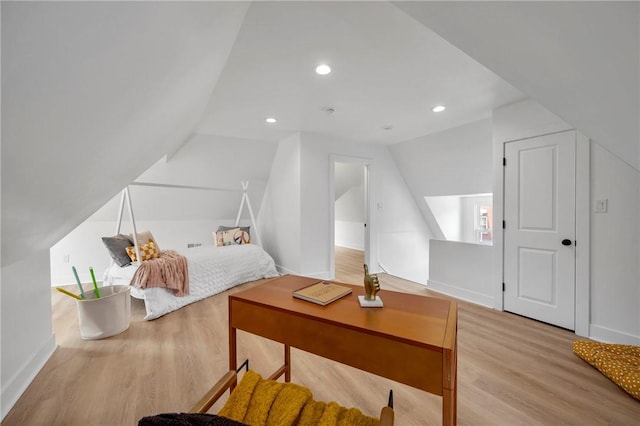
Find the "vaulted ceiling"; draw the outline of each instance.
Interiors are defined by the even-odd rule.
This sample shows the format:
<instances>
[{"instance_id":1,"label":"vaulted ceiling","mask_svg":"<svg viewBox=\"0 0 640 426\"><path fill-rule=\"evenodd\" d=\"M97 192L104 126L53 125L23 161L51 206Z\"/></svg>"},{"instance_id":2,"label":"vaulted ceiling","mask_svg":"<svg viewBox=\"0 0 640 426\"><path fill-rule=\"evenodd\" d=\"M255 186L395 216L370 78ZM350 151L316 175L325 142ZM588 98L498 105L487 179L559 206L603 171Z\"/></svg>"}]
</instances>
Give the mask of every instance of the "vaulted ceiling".
<instances>
[{"instance_id":1,"label":"vaulted ceiling","mask_svg":"<svg viewBox=\"0 0 640 426\"><path fill-rule=\"evenodd\" d=\"M165 154L177 150L194 132L274 141L297 131L317 132L363 142L395 143L490 116L493 108L528 95L638 169L639 61L638 2L283 2L1 2L2 25L2 266L25 257L31 251L48 249ZM313 67L322 60L332 65L334 71L324 78L313 74ZM443 103L448 109L436 115L429 108ZM280 120L271 127L263 122L269 114ZM321 110L332 106L333 115Z\"/></svg>"},{"instance_id":2,"label":"vaulted ceiling","mask_svg":"<svg viewBox=\"0 0 640 426\"><path fill-rule=\"evenodd\" d=\"M581 131L597 143L636 169L640 168L640 1L630 1L419 1L393 2L397 6L551 111Z\"/></svg>"},{"instance_id":3,"label":"vaulted ceiling","mask_svg":"<svg viewBox=\"0 0 640 426\"><path fill-rule=\"evenodd\" d=\"M492 109L525 97L522 93L425 26L389 2L312 2L254 2L248 10L224 69L212 94L211 100L196 132L277 141L297 131L317 132L349 140L378 143L396 143L484 118L490 118ZM332 66L332 72L325 76L317 75L313 70L320 62ZM268 116L275 116L279 122L269 125L263 120ZM438 104L448 108L439 114L430 110ZM334 113L326 113L326 108L332 108Z\"/></svg>"},{"instance_id":4,"label":"vaulted ceiling","mask_svg":"<svg viewBox=\"0 0 640 426\"><path fill-rule=\"evenodd\" d=\"M638 169L640 129L639 7L637 1L514 2L458 1L350 2L252 2L196 133L231 135L255 139L278 140L296 131L312 131L363 142L396 143L488 117L495 108L529 96ZM324 61L333 67L331 75L317 76L312 70ZM435 115L430 108L443 103L448 109ZM279 122L270 126L263 121L266 116L276 116Z\"/></svg>"}]
</instances>

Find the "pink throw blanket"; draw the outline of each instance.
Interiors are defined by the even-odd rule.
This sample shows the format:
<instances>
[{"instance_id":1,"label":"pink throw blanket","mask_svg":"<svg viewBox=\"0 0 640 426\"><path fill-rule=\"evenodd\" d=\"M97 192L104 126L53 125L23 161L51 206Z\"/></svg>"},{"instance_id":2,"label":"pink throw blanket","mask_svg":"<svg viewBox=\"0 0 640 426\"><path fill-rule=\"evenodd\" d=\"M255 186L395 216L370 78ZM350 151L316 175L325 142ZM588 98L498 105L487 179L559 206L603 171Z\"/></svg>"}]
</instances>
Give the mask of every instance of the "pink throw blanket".
<instances>
[{"instance_id":1,"label":"pink throw blanket","mask_svg":"<svg viewBox=\"0 0 640 426\"><path fill-rule=\"evenodd\" d=\"M189 280L187 258L174 251L168 250L161 251L159 257L153 259L142 261L132 278L131 285L136 285L140 288L162 287L173 291L176 296L184 296L189 294Z\"/></svg>"}]
</instances>

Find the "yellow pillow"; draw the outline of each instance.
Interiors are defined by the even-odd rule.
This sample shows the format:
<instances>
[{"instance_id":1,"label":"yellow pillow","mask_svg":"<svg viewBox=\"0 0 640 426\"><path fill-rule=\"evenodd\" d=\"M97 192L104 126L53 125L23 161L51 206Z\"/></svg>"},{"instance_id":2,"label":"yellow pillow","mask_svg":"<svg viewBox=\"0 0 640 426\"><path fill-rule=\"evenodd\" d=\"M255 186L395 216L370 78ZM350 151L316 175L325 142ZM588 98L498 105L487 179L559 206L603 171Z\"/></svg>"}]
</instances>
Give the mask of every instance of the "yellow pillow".
<instances>
[{"instance_id":1,"label":"yellow pillow","mask_svg":"<svg viewBox=\"0 0 640 426\"><path fill-rule=\"evenodd\" d=\"M159 253L157 248L154 242L150 239L148 243L139 245L139 250L142 261L153 259L158 257ZM126 248L127 253L130 258L133 262L137 262L137 257L135 249L135 246L131 246Z\"/></svg>"},{"instance_id":2,"label":"yellow pillow","mask_svg":"<svg viewBox=\"0 0 640 426\"><path fill-rule=\"evenodd\" d=\"M153 241L158 251L162 251L161 250L157 241L150 231L148 230L141 230L143 231L139 231L136 235L138 242L138 244L142 244L151 241ZM131 240L132 244L134 241L133 234L128 234L127 237Z\"/></svg>"}]
</instances>

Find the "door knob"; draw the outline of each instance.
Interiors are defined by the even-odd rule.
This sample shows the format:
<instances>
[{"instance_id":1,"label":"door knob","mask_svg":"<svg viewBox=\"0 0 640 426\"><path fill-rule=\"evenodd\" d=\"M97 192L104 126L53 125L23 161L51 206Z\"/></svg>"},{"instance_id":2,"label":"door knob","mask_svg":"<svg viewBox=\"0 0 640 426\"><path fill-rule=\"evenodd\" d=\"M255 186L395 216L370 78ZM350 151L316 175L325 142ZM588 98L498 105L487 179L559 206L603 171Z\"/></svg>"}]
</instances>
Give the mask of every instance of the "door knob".
<instances>
[{"instance_id":1,"label":"door knob","mask_svg":"<svg viewBox=\"0 0 640 426\"><path fill-rule=\"evenodd\" d=\"M572 245L572 241L569 239L563 239L561 243L563 244L561 245L568 246Z\"/></svg>"}]
</instances>

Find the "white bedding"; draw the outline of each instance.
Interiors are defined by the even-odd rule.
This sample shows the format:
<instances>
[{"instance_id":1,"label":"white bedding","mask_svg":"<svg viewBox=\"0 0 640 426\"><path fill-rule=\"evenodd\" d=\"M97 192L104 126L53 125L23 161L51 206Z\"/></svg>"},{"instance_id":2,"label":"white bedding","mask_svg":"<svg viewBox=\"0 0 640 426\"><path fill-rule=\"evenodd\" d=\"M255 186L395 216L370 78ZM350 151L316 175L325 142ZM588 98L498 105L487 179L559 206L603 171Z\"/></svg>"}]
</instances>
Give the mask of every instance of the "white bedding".
<instances>
[{"instance_id":1,"label":"white bedding","mask_svg":"<svg viewBox=\"0 0 640 426\"><path fill-rule=\"evenodd\" d=\"M144 299L147 314L144 320L152 320L187 305L224 291L234 286L251 281L278 276L273 259L259 246L252 244L219 247L209 246L185 249L179 253L187 257L189 277L189 295L181 297L174 296L171 291L161 288L140 289L132 286L131 293L133 297ZM104 285L129 285L138 265L123 267L114 264L104 273Z\"/></svg>"}]
</instances>

